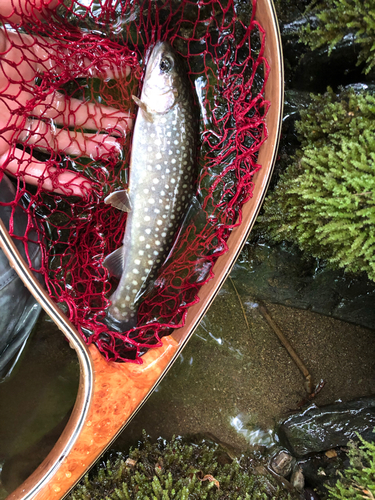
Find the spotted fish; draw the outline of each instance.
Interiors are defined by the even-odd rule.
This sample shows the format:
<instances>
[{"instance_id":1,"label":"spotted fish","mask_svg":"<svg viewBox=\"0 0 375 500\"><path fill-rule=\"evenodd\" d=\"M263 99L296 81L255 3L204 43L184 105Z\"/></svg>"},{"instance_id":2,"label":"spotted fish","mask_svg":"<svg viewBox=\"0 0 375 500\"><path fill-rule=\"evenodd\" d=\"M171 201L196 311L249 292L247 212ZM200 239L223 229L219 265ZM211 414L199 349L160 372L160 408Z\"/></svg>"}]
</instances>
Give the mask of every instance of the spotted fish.
<instances>
[{"instance_id":1,"label":"spotted fish","mask_svg":"<svg viewBox=\"0 0 375 500\"><path fill-rule=\"evenodd\" d=\"M133 134L128 190L114 192L105 199L106 203L128 212L125 232L122 246L105 259L104 264L112 274L120 278L118 287L110 298L112 303L109 309L109 317L129 327L136 325L137 300L151 278L153 278L169 251L178 226L191 198L193 186L193 173L195 161L197 125L191 88L189 84L184 66L169 44L165 42L158 42L153 49L148 62L140 99L132 96L139 107Z\"/></svg>"}]
</instances>

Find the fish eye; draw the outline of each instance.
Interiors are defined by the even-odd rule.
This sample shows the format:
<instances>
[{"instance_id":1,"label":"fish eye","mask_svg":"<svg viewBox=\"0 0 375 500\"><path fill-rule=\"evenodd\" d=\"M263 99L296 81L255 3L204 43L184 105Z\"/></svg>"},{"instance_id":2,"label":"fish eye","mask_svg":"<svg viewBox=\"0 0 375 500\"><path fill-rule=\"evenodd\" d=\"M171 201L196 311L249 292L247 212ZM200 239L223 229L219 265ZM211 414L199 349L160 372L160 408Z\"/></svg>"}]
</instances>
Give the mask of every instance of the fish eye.
<instances>
[{"instance_id":1,"label":"fish eye","mask_svg":"<svg viewBox=\"0 0 375 500\"><path fill-rule=\"evenodd\" d=\"M159 67L162 72L167 73L172 69L173 65L173 61L170 57L164 56L161 59Z\"/></svg>"}]
</instances>

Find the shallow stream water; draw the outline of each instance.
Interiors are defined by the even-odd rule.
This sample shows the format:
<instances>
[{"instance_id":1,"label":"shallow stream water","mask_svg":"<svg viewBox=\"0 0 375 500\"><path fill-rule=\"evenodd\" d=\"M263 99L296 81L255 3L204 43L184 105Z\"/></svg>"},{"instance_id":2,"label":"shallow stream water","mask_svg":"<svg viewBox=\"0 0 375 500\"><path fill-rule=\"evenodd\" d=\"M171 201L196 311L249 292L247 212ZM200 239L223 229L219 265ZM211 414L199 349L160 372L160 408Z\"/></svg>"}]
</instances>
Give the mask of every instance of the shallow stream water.
<instances>
[{"instance_id":1,"label":"shallow stream water","mask_svg":"<svg viewBox=\"0 0 375 500\"><path fill-rule=\"evenodd\" d=\"M303 377L259 311L257 300L262 299L271 315L307 366L316 384L323 378L327 384L313 401L319 405L375 393L375 367L373 361L375 354L374 330L325 315L335 312L337 308L325 309L325 314L312 311L321 308L321 293L335 297L345 289L349 292L353 285L353 278L347 280L338 272L329 272L330 278L310 296L310 302L302 309L298 298L306 276L301 273L301 262L295 254L283 277L280 269L265 273L263 265L255 265L246 260L247 250L228 279L194 335L161 384L114 444L114 449L123 450L137 443L144 428L153 438L177 435L202 434L223 443L232 455L254 443L272 446L278 442L273 430L276 422L298 409L298 404L306 396ZM44 316L40 321L17 370L8 381L0 385L0 461L2 465L2 499L28 476L47 454L63 428L75 399L79 372L76 356L55 326ZM368 309L367 297L371 287L374 294L375 286L366 283L364 296L359 292L346 301L349 309L359 311ZM257 281L268 283L273 294L266 295L262 287L257 288ZM274 302L275 294L282 299L287 289L289 298L287 305ZM293 279L290 267L294 263L298 272ZM280 247L273 252L282 255L286 248ZM251 251L264 252L264 248L255 248Z\"/></svg>"}]
</instances>

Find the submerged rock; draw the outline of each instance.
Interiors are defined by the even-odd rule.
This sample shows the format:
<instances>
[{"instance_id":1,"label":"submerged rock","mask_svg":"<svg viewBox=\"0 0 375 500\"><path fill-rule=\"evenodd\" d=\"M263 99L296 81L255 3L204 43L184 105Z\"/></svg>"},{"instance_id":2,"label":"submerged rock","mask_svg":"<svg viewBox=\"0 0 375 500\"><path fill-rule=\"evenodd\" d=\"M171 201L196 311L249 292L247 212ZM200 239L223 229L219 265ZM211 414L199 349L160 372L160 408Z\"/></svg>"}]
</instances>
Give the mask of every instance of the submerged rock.
<instances>
[{"instance_id":1,"label":"submerged rock","mask_svg":"<svg viewBox=\"0 0 375 500\"><path fill-rule=\"evenodd\" d=\"M281 440L293 455L301 457L310 453L314 453L341 446L346 446L349 440L357 438L357 433L367 440L374 441L373 430L375 426L375 397L365 397L357 400L343 403L337 403L320 408L313 406L301 413L290 417L282 423L279 429L279 436Z\"/></svg>"},{"instance_id":2,"label":"submerged rock","mask_svg":"<svg viewBox=\"0 0 375 500\"><path fill-rule=\"evenodd\" d=\"M284 477L288 477L291 472L296 459L288 452L283 450L279 452L271 459L270 466L274 472Z\"/></svg>"}]
</instances>

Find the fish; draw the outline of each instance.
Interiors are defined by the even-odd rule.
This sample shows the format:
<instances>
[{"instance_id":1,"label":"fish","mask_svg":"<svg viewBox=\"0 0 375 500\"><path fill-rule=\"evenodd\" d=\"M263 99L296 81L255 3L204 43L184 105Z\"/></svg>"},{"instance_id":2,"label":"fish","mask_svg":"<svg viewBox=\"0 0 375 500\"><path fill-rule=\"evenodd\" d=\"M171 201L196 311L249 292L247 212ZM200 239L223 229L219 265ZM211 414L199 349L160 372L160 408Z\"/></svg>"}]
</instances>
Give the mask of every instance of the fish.
<instances>
[{"instance_id":1,"label":"fish","mask_svg":"<svg viewBox=\"0 0 375 500\"><path fill-rule=\"evenodd\" d=\"M138 302L140 297L161 266L168 254L183 215L186 211L193 194L194 176L197 142L197 108L184 64L168 42L159 41L154 47L147 62L141 97L132 96L138 106L138 110L133 133L129 171L128 189L115 191L105 198L104 202L128 213L123 241L123 245L105 258L103 263L111 275L119 278L118 287L110 297L111 304L108 309L107 315L110 320L130 328L136 325Z\"/></svg>"}]
</instances>

